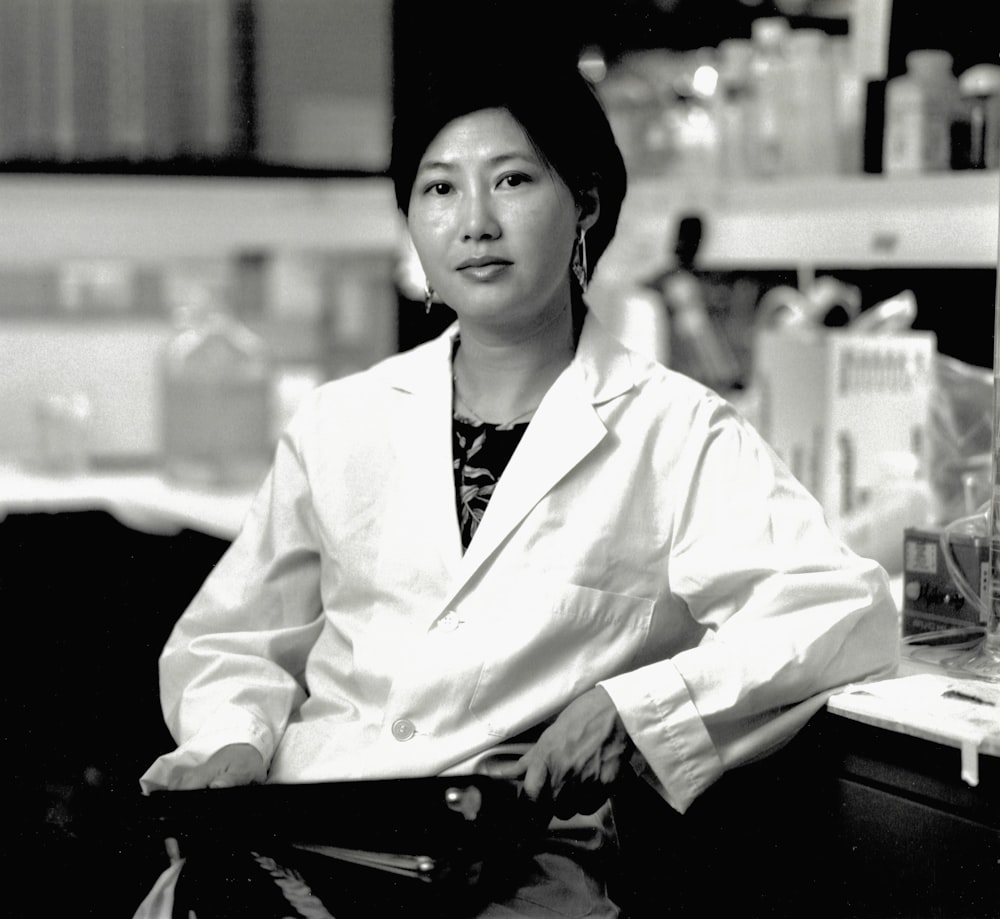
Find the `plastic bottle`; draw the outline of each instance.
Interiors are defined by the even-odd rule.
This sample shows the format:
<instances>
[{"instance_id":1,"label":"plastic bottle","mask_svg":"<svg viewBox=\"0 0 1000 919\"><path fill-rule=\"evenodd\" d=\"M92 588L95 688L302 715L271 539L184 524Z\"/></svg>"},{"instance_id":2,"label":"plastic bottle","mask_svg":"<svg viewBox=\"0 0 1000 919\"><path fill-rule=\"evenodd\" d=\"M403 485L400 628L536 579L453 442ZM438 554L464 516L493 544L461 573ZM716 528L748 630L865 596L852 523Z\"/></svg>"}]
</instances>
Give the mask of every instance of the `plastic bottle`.
<instances>
[{"instance_id":1,"label":"plastic bottle","mask_svg":"<svg viewBox=\"0 0 1000 919\"><path fill-rule=\"evenodd\" d=\"M189 291L175 310L177 331L164 348L162 367L162 448L165 475L178 483L206 487L239 487L257 484L266 471L272 452L272 369L268 350L261 339L233 317L219 291L204 287L199 291Z\"/></svg>"},{"instance_id":2,"label":"plastic bottle","mask_svg":"<svg viewBox=\"0 0 1000 919\"><path fill-rule=\"evenodd\" d=\"M785 53L790 27L787 21L780 17L765 17L754 20L751 25L751 40L753 48L750 70L750 82L751 100L749 110L747 149L750 174L759 177L777 176L784 172L785 156L783 148L785 114L784 110L787 73Z\"/></svg>"},{"instance_id":3,"label":"plastic bottle","mask_svg":"<svg viewBox=\"0 0 1000 919\"><path fill-rule=\"evenodd\" d=\"M890 80L886 87L883 171L888 174L912 174L948 170L951 164L951 129L958 111L959 95L958 82L953 72L953 58L948 52L937 49L923 49L909 52L906 57L906 72Z\"/></svg>"},{"instance_id":4,"label":"plastic bottle","mask_svg":"<svg viewBox=\"0 0 1000 919\"><path fill-rule=\"evenodd\" d=\"M835 86L835 117L838 151L838 172L845 174L855 174L862 172L864 157L865 85L859 70L855 45L848 36L828 36L827 41L830 52Z\"/></svg>"},{"instance_id":5,"label":"plastic bottle","mask_svg":"<svg viewBox=\"0 0 1000 919\"><path fill-rule=\"evenodd\" d=\"M749 39L731 38L721 41L718 47L719 59L719 86L716 95L716 121L718 133L719 155L719 165L721 176L728 180L736 180L744 178L750 173L747 155L747 129L751 96L750 71L753 47Z\"/></svg>"},{"instance_id":6,"label":"plastic bottle","mask_svg":"<svg viewBox=\"0 0 1000 919\"><path fill-rule=\"evenodd\" d=\"M784 172L794 175L829 175L838 171L837 97L834 66L826 35L820 29L803 28L792 30L787 37L786 76L784 87L786 102L782 147Z\"/></svg>"}]
</instances>

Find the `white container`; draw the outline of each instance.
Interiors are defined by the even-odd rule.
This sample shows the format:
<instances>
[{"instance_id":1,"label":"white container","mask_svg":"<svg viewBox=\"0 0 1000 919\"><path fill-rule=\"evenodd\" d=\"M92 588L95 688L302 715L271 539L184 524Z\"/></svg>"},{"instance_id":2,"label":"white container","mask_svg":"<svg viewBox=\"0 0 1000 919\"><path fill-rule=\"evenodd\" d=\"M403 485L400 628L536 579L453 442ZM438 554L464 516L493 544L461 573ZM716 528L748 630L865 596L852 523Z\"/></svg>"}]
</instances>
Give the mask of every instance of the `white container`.
<instances>
[{"instance_id":1,"label":"white container","mask_svg":"<svg viewBox=\"0 0 1000 919\"><path fill-rule=\"evenodd\" d=\"M794 29L787 37L787 75L784 85L786 104L783 142L784 172L791 175L830 175L838 172L837 90L831 50L825 34L820 29Z\"/></svg>"},{"instance_id":2,"label":"white container","mask_svg":"<svg viewBox=\"0 0 1000 919\"><path fill-rule=\"evenodd\" d=\"M958 82L953 72L953 58L947 51L934 49L911 51L906 57L906 72L890 80L886 86L883 171L888 174L913 174L949 170L951 161L951 128L958 111L959 99Z\"/></svg>"}]
</instances>

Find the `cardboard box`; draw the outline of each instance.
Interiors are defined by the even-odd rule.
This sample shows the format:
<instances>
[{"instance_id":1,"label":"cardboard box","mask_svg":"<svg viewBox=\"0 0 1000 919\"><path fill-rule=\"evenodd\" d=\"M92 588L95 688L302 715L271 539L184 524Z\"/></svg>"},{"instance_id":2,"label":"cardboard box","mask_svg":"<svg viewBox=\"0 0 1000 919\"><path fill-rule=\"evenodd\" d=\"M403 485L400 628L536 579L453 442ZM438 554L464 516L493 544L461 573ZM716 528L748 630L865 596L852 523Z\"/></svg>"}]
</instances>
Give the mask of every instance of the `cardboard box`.
<instances>
[{"instance_id":1,"label":"cardboard box","mask_svg":"<svg viewBox=\"0 0 1000 919\"><path fill-rule=\"evenodd\" d=\"M904 565L902 631L904 636L986 624L984 615L966 596L948 568L940 530L909 527L904 532ZM950 548L954 562L969 585L977 589L980 600L987 610L991 591L990 574L989 537L957 533L950 537Z\"/></svg>"},{"instance_id":2,"label":"cardboard box","mask_svg":"<svg viewBox=\"0 0 1000 919\"><path fill-rule=\"evenodd\" d=\"M832 527L845 516L864 507L876 487L884 486L886 458L907 453L916 458L917 475L927 469L927 439L937 340L932 332L908 331L904 333L866 336L841 329L817 329L805 331L761 330L755 343L754 376L760 391L759 427L764 437L823 506Z\"/></svg>"}]
</instances>

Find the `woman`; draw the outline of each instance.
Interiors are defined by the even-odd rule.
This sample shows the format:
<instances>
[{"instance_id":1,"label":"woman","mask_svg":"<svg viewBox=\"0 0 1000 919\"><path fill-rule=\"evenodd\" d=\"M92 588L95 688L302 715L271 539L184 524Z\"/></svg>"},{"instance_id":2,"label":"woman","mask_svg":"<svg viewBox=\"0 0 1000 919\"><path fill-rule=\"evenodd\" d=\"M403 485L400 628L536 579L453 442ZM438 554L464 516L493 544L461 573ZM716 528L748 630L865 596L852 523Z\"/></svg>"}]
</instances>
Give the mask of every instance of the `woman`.
<instances>
[{"instance_id":1,"label":"woman","mask_svg":"<svg viewBox=\"0 0 1000 919\"><path fill-rule=\"evenodd\" d=\"M602 884L600 854L613 839L606 799L621 770L639 771L675 810L682 811L726 771L785 742L839 685L888 671L894 665L896 621L883 570L849 552L826 528L820 508L731 407L710 391L625 349L588 313L583 296L592 269L613 234L625 188L624 168L603 111L575 68L519 63L516 73L434 83L419 110L399 114L394 127L393 172L397 195L432 294L454 309L458 323L437 339L311 394L280 442L274 464L238 538L176 626L160 660L164 712L179 745L142 777L145 789L213 787L259 781L290 783L461 773L490 748L516 739L531 744L523 756L499 769L555 814L550 836L513 890L483 908L482 915L618 915Z\"/></svg>"}]
</instances>

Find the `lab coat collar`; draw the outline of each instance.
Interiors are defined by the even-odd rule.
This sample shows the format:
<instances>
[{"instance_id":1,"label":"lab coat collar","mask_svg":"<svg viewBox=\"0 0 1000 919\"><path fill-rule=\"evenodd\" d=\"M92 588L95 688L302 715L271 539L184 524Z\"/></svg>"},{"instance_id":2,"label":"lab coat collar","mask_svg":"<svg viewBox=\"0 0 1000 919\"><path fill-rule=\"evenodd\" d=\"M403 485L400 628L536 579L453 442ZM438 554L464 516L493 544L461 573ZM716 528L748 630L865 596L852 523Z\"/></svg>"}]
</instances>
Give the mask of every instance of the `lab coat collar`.
<instances>
[{"instance_id":1,"label":"lab coat collar","mask_svg":"<svg viewBox=\"0 0 1000 919\"><path fill-rule=\"evenodd\" d=\"M629 390L635 384L636 372L632 362L634 356L609 333L591 311L586 317L575 356L569 369L581 377L583 388L580 393L594 405L610 400ZM390 385L401 391L419 395L440 396L442 382L450 388L452 371L451 362L455 341L460 332L457 321L434 340L399 356L391 364Z\"/></svg>"},{"instance_id":2,"label":"lab coat collar","mask_svg":"<svg viewBox=\"0 0 1000 919\"><path fill-rule=\"evenodd\" d=\"M456 514L451 446L451 355L458 328L456 323L436 339L391 361L390 386L415 398L404 400L404 424L410 426L414 449L408 461L416 497L424 506L425 538L436 542L450 588L436 615L442 614L534 506L598 445L607 433L596 407L625 393L636 383L631 354L590 315L584 325L574 359L546 394L494 493L487 510L467 551L462 555Z\"/></svg>"}]
</instances>

